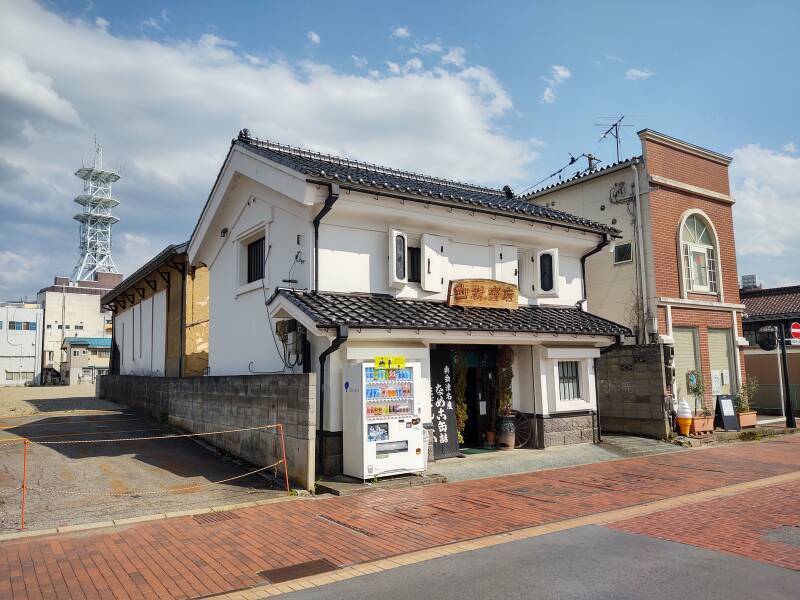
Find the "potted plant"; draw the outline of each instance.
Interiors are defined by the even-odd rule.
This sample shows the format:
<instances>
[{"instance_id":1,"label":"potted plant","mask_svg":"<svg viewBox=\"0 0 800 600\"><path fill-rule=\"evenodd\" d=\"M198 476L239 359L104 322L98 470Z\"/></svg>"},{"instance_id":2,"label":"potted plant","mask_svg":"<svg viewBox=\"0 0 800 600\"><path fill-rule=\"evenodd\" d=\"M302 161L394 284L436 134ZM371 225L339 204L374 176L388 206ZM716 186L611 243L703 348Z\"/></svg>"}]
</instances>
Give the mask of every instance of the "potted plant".
<instances>
[{"instance_id":1,"label":"potted plant","mask_svg":"<svg viewBox=\"0 0 800 600\"><path fill-rule=\"evenodd\" d=\"M498 350L497 363L497 415L496 419L497 443L498 448L502 450L513 450L515 446L515 418L512 411L512 387L511 383L513 378L513 349L509 346L503 346Z\"/></svg>"},{"instance_id":2,"label":"potted plant","mask_svg":"<svg viewBox=\"0 0 800 600\"><path fill-rule=\"evenodd\" d=\"M751 427L755 427L757 423L757 412L751 408L751 401L759 386L757 378L746 376L739 391L735 397L736 407L740 428Z\"/></svg>"},{"instance_id":3,"label":"potted plant","mask_svg":"<svg viewBox=\"0 0 800 600\"><path fill-rule=\"evenodd\" d=\"M713 432L714 428L714 417L713 413L704 401L705 393L705 383L701 372L694 370L687 373L687 391L695 397L695 413L693 417L691 428L691 433L701 434L706 433Z\"/></svg>"},{"instance_id":4,"label":"potted plant","mask_svg":"<svg viewBox=\"0 0 800 600\"><path fill-rule=\"evenodd\" d=\"M463 434L466 424L468 416L467 411L466 392L467 386L467 367L463 356L459 353L455 353L453 360L453 391L455 403L455 413L457 428L457 432L459 445L463 445L464 441Z\"/></svg>"}]
</instances>

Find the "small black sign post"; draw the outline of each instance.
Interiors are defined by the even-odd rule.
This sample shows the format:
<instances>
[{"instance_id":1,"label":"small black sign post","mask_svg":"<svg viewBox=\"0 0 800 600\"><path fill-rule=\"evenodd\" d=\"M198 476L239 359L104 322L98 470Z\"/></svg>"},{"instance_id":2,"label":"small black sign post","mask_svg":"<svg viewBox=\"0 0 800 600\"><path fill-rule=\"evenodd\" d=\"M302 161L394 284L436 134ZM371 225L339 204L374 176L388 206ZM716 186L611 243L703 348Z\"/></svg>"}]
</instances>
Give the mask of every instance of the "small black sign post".
<instances>
[{"instance_id":1,"label":"small black sign post","mask_svg":"<svg viewBox=\"0 0 800 600\"><path fill-rule=\"evenodd\" d=\"M434 459L453 457L459 454L458 436L455 412L455 402L452 391L452 367L451 352L447 350L433 349L431 353L431 384L432 420L433 428L431 442L433 443Z\"/></svg>"},{"instance_id":2,"label":"small black sign post","mask_svg":"<svg viewBox=\"0 0 800 600\"><path fill-rule=\"evenodd\" d=\"M740 431L738 417L735 411L732 395L717 395L715 424L720 426L727 431Z\"/></svg>"}]
</instances>

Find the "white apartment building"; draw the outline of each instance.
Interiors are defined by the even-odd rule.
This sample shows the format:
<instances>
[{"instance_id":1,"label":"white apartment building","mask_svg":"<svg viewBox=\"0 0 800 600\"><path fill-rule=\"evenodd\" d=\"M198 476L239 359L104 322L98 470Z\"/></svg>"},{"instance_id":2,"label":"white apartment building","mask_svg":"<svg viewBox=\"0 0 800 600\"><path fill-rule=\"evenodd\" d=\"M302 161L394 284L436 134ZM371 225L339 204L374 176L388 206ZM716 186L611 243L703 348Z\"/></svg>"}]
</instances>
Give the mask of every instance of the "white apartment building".
<instances>
[{"instance_id":1,"label":"white apartment building","mask_svg":"<svg viewBox=\"0 0 800 600\"><path fill-rule=\"evenodd\" d=\"M418 396L430 398L440 374L432 368L458 353L468 363L468 427L463 434L467 445L482 445L491 421L486 401L493 393L498 353L509 345L513 351L512 406L534 418L536 447L593 440L596 405L594 362L601 349L630 334L627 328L585 312L584 258L603 249L618 233L615 228L517 199L510 189L485 188L376 166L257 140L245 130L234 141L189 243L188 256L192 266L208 266L210 283L209 371L211 375L310 371L318 374L318 439L333 471L340 453L347 366L385 355L398 355L419 366ZM424 423L434 420L431 401L425 401L420 414Z\"/></svg>"},{"instance_id":2,"label":"white apartment building","mask_svg":"<svg viewBox=\"0 0 800 600\"><path fill-rule=\"evenodd\" d=\"M40 384L41 368L42 326L43 311L39 305L31 303L9 303L0 303L0 385L36 385Z\"/></svg>"},{"instance_id":3,"label":"white apartment building","mask_svg":"<svg viewBox=\"0 0 800 600\"><path fill-rule=\"evenodd\" d=\"M43 344L41 353L42 361L42 369L44 382L60 381L61 364L67 359L62 348L65 338L74 337L111 337L111 313L101 308L100 301L102 296L123 279L120 274L99 273L96 281L71 282L67 277L56 277L53 284L40 290L37 296L37 301L44 309Z\"/></svg>"}]
</instances>

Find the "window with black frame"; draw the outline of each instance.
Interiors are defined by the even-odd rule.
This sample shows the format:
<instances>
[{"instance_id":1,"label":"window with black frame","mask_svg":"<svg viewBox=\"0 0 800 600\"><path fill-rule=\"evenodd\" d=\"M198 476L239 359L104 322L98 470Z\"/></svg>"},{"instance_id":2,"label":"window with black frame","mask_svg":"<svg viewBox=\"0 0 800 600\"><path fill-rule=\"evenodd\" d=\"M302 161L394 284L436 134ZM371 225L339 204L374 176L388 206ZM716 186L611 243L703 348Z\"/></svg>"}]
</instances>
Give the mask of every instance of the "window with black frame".
<instances>
[{"instance_id":1,"label":"window with black frame","mask_svg":"<svg viewBox=\"0 0 800 600\"><path fill-rule=\"evenodd\" d=\"M580 400L579 363L576 361L559 361L558 365L559 377L559 392L561 400Z\"/></svg>"},{"instance_id":2,"label":"window with black frame","mask_svg":"<svg viewBox=\"0 0 800 600\"><path fill-rule=\"evenodd\" d=\"M260 280L264 278L265 248L265 238L263 237L247 244L247 283L249 283Z\"/></svg>"}]
</instances>

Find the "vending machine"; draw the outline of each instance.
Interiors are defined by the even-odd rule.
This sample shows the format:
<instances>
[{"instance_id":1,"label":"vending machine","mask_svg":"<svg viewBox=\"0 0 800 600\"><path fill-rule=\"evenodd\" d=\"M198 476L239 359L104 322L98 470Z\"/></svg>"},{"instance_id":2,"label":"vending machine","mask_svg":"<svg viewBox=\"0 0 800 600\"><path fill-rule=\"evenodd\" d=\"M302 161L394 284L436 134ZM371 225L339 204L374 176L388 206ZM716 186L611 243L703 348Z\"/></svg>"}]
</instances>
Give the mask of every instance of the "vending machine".
<instances>
[{"instance_id":1,"label":"vending machine","mask_svg":"<svg viewBox=\"0 0 800 600\"><path fill-rule=\"evenodd\" d=\"M344 381L345 389L343 407L343 470L345 474L363 480L392 475L425 471L426 457L423 452L423 429L421 421L421 399L414 394L419 387L420 367L417 363L407 363L400 367L376 366L376 362L353 363L346 367Z\"/></svg>"}]
</instances>

